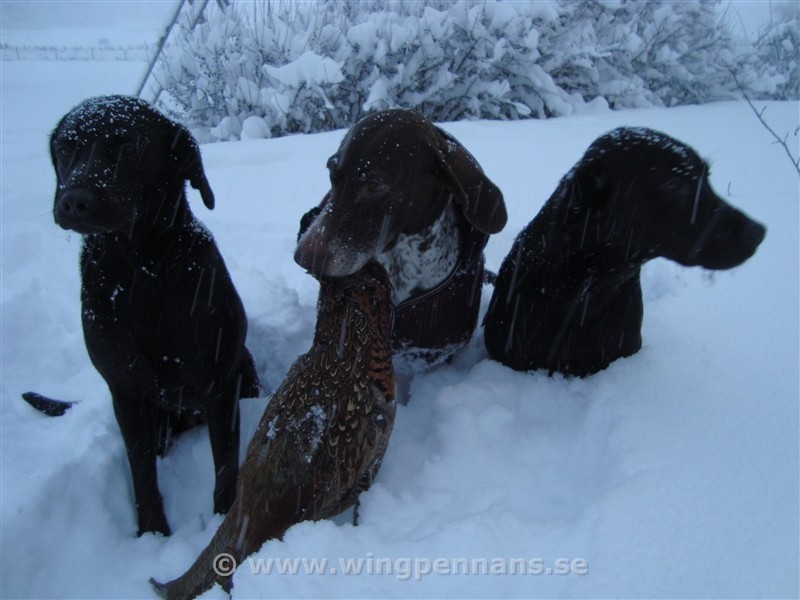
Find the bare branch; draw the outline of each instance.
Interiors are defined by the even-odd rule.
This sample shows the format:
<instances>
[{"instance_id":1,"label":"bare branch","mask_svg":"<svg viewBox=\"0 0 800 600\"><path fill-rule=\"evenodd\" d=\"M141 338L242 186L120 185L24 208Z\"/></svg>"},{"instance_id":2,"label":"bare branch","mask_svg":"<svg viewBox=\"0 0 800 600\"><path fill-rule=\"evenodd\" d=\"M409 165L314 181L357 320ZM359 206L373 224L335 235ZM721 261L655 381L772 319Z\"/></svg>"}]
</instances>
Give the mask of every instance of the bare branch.
<instances>
[{"instance_id":1,"label":"bare branch","mask_svg":"<svg viewBox=\"0 0 800 600\"><path fill-rule=\"evenodd\" d=\"M759 112L756 108L746 93L744 88L739 81L734 70L732 68L730 71L734 81L742 95L761 123L784 149L794 167L800 176L800 157L794 157L787 143L789 133L787 133L783 139L771 128L764 118L763 115L766 110L766 105Z\"/></svg>"}]
</instances>

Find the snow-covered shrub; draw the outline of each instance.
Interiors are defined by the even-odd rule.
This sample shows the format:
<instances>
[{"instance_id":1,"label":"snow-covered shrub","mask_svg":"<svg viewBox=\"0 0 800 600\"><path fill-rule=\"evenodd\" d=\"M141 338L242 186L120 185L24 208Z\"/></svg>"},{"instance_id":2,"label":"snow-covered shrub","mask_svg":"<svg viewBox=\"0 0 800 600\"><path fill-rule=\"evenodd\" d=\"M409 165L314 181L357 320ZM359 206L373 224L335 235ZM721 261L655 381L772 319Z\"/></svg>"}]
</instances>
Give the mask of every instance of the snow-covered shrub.
<instances>
[{"instance_id":1,"label":"snow-covered shrub","mask_svg":"<svg viewBox=\"0 0 800 600\"><path fill-rule=\"evenodd\" d=\"M755 70L748 79L750 88L754 91L756 96L763 98L796 99L800 98L800 3L776 3L772 22L764 28L755 43Z\"/></svg>"},{"instance_id":2,"label":"snow-covered shrub","mask_svg":"<svg viewBox=\"0 0 800 600\"><path fill-rule=\"evenodd\" d=\"M546 70L563 89L580 94L585 99L600 95L614 108L693 104L729 98L735 93L727 68L736 44L716 12L716 3L699 0L676 2L598 2L571 0L561 3L563 18L571 24L549 34L545 65Z\"/></svg>"},{"instance_id":3,"label":"snow-covered shrub","mask_svg":"<svg viewBox=\"0 0 800 600\"><path fill-rule=\"evenodd\" d=\"M188 124L202 140L273 136L346 127L370 111L396 107L413 107L434 120L540 118L570 114L591 103L618 108L699 103L729 98L738 93L730 69L737 71L748 90L775 98L798 98L798 10L765 32L753 48L735 41L711 1L559 0L534 1L440 0L432 2L363 0L359 2L266 0L224 7L209 3L202 25L189 27L198 15L188 14L168 47L155 75L165 91L159 98L161 106ZM189 14L202 4L194 3Z\"/></svg>"},{"instance_id":4,"label":"snow-covered shrub","mask_svg":"<svg viewBox=\"0 0 800 600\"><path fill-rule=\"evenodd\" d=\"M642 78L645 87L665 105L697 104L731 97L734 87L730 85L730 78L725 67L733 47L732 39L728 31L721 26L714 3L695 0L683 2L644 2L636 4L637 12L634 18L635 30L641 41L641 46L631 59L633 72Z\"/></svg>"}]
</instances>

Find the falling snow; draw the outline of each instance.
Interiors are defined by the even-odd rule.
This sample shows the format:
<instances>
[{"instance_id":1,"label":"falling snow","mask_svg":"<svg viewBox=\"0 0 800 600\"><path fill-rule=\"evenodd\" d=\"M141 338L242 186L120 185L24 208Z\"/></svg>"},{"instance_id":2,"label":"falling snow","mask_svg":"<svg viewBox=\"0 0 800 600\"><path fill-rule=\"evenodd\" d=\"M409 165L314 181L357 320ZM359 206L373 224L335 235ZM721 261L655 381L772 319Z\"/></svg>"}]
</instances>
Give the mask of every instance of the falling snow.
<instances>
[{"instance_id":1,"label":"falling snow","mask_svg":"<svg viewBox=\"0 0 800 600\"><path fill-rule=\"evenodd\" d=\"M487 245L487 267L496 270L519 232L596 137L621 125L659 129L714 158L713 186L770 228L767 240L747 264L709 279L701 271L658 260L646 265L641 278L645 295L644 348L583 381L512 371L486 359L480 332L453 361L407 381L387 454L375 484L361 498L359 527L352 527L349 513L336 520L298 525L251 557L346 558L541 558L547 566L562 557L587 559L589 574L578 576L425 576L403 582L392 576L258 576L241 567L234 577L234 598L263 597L798 597L798 310L798 191L796 175L744 103L724 103L708 106L612 112L541 121L445 123L441 126L463 142L505 194L509 225ZM45 140L60 116L88 95L129 91L143 69L141 64L3 62L2 332L0 509L2 597L151 598L148 577L166 578L188 567L222 521L212 513L213 478L208 434L203 427L180 435L158 467L172 538L138 537L123 446L107 389L86 355L80 323L79 236L62 233L52 222L53 177ZM248 340L266 389L265 397L241 401L242 447L250 440L268 399L295 358L310 347L319 284L292 261L299 217L320 200L329 187L326 159L337 150L343 131L324 134L202 146L203 158L219 207L207 212L193 189L188 199L216 238L250 317ZM58 420L35 413L18 396L28 389L79 403ZM778 131L791 133L798 124L798 103L770 103L767 114ZM308 426L320 423L321 414L308 414ZM218 587L206 596L226 597Z\"/></svg>"}]
</instances>

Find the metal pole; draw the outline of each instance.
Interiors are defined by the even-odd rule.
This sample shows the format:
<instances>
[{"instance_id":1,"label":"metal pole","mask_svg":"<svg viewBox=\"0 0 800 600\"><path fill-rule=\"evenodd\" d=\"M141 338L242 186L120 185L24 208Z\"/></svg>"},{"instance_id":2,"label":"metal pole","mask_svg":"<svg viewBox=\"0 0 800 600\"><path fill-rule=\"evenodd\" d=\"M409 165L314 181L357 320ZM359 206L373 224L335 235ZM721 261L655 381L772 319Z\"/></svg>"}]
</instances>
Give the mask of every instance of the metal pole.
<instances>
[{"instance_id":1,"label":"metal pole","mask_svg":"<svg viewBox=\"0 0 800 600\"><path fill-rule=\"evenodd\" d=\"M144 88L152 73L162 51L170 35L171 31L178 19L181 13L186 0L180 0L178 7L164 33L160 39L156 50L150 62L145 75L140 84L136 93L136 97L141 97ZM162 90L160 86L158 91L153 98L152 102L156 102Z\"/></svg>"}]
</instances>

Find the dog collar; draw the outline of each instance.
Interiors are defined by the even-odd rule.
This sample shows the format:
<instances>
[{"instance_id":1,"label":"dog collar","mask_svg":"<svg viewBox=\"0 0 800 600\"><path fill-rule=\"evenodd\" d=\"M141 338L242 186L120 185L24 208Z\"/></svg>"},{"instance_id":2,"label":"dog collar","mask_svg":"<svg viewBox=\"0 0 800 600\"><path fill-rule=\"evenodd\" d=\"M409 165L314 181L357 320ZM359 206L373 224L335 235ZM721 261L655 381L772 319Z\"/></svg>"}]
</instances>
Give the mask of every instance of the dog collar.
<instances>
[{"instance_id":1,"label":"dog collar","mask_svg":"<svg viewBox=\"0 0 800 600\"><path fill-rule=\"evenodd\" d=\"M470 340L477 324L484 274L484 259L483 252L488 236L465 222L462 226L462 241L459 259L450 274L436 286L393 306L391 316L393 349L396 354L411 355L411 359L418 359L430 366L446 359Z\"/></svg>"}]
</instances>

